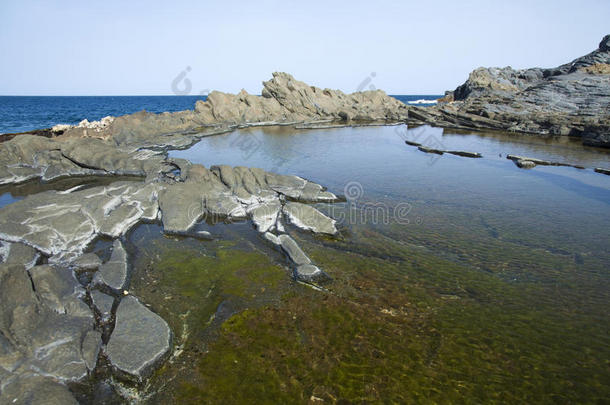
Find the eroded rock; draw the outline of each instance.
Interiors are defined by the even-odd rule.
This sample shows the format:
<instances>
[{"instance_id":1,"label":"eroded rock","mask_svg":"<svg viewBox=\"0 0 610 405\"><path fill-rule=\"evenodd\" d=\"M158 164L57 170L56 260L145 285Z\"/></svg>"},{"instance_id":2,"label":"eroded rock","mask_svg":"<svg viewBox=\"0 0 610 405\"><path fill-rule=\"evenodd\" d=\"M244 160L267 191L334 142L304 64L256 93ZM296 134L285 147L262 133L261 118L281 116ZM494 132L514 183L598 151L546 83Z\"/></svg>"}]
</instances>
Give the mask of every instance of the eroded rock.
<instances>
[{"instance_id":1,"label":"eroded rock","mask_svg":"<svg viewBox=\"0 0 610 405\"><path fill-rule=\"evenodd\" d=\"M536 68L516 70L509 67L501 68L479 68L473 71L466 82L448 94L447 99L456 101L425 108L413 107L409 108L409 121L426 123L444 127L480 129L495 129L505 131L582 137L584 145L610 147L610 79L606 67L610 62L610 51L606 45L610 35L606 35L595 51L558 67L547 69Z\"/></svg>"}]
</instances>

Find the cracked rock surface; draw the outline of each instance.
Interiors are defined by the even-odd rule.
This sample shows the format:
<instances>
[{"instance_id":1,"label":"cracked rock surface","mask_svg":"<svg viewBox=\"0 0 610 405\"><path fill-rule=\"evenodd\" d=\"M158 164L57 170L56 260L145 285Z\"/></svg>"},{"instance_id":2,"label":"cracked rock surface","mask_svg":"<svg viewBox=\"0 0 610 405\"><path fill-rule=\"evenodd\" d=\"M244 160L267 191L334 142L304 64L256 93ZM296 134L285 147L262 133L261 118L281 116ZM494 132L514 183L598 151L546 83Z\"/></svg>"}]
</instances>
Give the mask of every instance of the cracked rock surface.
<instances>
[{"instance_id":1,"label":"cracked rock surface","mask_svg":"<svg viewBox=\"0 0 610 405\"><path fill-rule=\"evenodd\" d=\"M334 235L338 233L335 221L308 204L334 202L338 198L323 187L304 178L267 172L262 169L221 165L209 167L167 157L167 148L188 146L202 137L229 131L239 125L264 125L321 120L395 120L406 116L407 107L380 91L347 94L337 91L310 87L286 74L279 73L266 83L263 96L212 94L206 103L198 103L194 111L160 114L139 113L61 129L65 134L51 139L32 135L20 135L0 144L0 184L16 184L26 182L47 182L66 177L114 176L117 180L103 185L83 182L63 191L42 191L0 208L0 403L76 403L66 383L82 381L98 368L101 357L119 377L143 382L172 350L172 333L166 321L126 291L129 285L129 258L122 239L131 228L144 221L161 223L164 232L202 239L213 238L209 233L196 230L195 225L202 220L250 220L270 246L285 252L297 280L313 284L325 278L325 272L315 266L285 229L285 221L305 231ZM110 258L104 262L96 254L87 252L100 237L114 239ZM140 181L127 181L120 176L136 176Z\"/></svg>"}]
</instances>

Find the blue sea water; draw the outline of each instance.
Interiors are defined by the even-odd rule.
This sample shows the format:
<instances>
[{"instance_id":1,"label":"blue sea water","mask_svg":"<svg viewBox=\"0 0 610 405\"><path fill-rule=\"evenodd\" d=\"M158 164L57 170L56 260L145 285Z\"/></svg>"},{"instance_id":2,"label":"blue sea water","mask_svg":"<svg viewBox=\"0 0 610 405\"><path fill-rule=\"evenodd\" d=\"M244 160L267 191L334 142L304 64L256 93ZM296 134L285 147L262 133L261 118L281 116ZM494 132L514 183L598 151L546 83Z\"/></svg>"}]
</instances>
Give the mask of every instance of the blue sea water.
<instances>
[{"instance_id":1,"label":"blue sea water","mask_svg":"<svg viewBox=\"0 0 610 405\"><path fill-rule=\"evenodd\" d=\"M170 112L193 109L197 100L205 100L207 96L0 96L0 133L15 133L51 127L57 124L66 124L75 125L85 118L91 121L100 119L108 115L117 116L128 114L144 110L156 113L168 111ZM423 99L428 100L433 100L441 96L433 95L398 95L392 96L403 102L408 103Z\"/></svg>"}]
</instances>

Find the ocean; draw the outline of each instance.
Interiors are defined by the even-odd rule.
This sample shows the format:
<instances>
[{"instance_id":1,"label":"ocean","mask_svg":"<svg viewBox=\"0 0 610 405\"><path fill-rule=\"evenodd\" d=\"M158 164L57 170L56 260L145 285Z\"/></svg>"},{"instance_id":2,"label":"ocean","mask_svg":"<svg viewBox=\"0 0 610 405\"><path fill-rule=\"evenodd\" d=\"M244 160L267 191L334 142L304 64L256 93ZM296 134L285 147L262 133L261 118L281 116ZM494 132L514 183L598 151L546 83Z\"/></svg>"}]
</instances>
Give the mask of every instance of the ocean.
<instances>
[{"instance_id":1,"label":"ocean","mask_svg":"<svg viewBox=\"0 0 610 405\"><path fill-rule=\"evenodd\" d=\"M100 119L108 115L117 116L133 113L143 110L156 113L181 111L182 110L193 109L197 100L205 100L207 96L0 96L0 133L16 133L51 127L57 124L66 124L75 125L84 119L91 121ZM431 105L417 102L422 100L433 101L442 96L436 95L394 95L395 98L405 103L413 103L421 105Z\"/></svg>"}]
</instances>

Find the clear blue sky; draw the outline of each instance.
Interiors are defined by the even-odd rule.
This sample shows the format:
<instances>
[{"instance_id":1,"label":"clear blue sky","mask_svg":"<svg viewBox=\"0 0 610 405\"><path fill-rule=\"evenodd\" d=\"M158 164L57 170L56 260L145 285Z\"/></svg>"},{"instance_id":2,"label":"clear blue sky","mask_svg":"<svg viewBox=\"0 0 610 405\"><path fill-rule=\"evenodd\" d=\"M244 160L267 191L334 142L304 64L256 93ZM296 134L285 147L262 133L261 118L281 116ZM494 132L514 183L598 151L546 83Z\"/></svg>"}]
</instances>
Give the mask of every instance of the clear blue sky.
<instances>
[{"instance_id":1,"label":"clear blue sky","mask_svg":"<svg viewBox=\"0 0 610 405\"><path fill-rule=\"evenodd\" d=\"M267 80L273 71L285 71L310 84L352 92L374 71L376 75L371 84L392 94L439 94L462 83L471 70L479 66L548 67L558 65L595 49L603 35L610 33L610 0L508 1L322 1L312 0L299 2L281 1L144 1L0 0L0 95L125 95L172 94L171 81L188 66L192 68L186 77L192 82L192 95L206 89L235 92L244 87L249 93L260 94L262 80Z\"/></svg>"}]
</instances>

